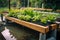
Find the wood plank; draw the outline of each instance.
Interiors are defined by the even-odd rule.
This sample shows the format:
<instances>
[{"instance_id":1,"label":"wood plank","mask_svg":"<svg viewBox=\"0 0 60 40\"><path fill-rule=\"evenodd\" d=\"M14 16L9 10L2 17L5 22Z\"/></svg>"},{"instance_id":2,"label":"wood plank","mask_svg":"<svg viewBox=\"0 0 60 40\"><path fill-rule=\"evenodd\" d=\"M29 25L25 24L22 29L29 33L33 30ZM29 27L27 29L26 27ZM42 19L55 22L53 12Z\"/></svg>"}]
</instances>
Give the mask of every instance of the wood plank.
<instances>
[{"instance_id":1,"label":"wood plank","mask_svg":"<svg viewBox=\"0 0 60 40\"><path fill-rule=\"evenodd\" d=\"M49 31L49 27L48 26L44 27L46 26L43 26L36 24L28 22L21 20L11 17L9 17L5 16L5 18L11 21L19 24L29 28L37 31L43 33L47 33ZM56 29L57 25L56 27L56 24L52 24L51 27L52 25L52 30Z\"/></svg>"},{"instance_id":2,"label":"wood plank","mask_svg":"<svg viewBox=\"0 0 60 40\"><path fill-rule=\"evenodd\" d=\"M34 9L32 10L44 11L50 11L50 13L53 9L41 8L35 8L29 7L30 8ZM60 12L60 9L57 9L56 12ZM22 9L26 9L27 7L25 8L20 8Z\"/></svg>"},{"instance_id":3,"label":"wood plank","mask_svg":"<svg viewBox=\"0 0 60 40\"><path fill-rule=\"evenodd\" d=\"M45 9L41 8L33 8L34 10L38 10L41 11L39 10L46 11L50 11L51 13L52 9L43 8ZM57 8L56 12L60 12L59 8L58 10Z\"/></svg>"},{"instance_id":4,"label":"wood plank","mask_svg":"<svg viewBox=\"0 0 60 40\"><path fill-rule=\"evenodd\" d=\"M57 24L51 24L52 29L51 30L57 29Z\"/></svg>"}]
</instances>

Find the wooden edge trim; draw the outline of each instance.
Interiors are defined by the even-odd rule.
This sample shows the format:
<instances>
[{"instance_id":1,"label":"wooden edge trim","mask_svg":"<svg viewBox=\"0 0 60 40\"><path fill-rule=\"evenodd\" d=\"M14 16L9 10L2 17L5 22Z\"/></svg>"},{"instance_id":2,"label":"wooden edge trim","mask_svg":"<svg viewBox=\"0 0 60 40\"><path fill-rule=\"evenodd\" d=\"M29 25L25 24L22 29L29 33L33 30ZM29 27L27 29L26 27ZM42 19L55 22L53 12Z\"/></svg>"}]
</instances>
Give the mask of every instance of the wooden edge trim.
<instances>
[{"instance_id":1,"label":"wooden edge trim","mask_svg":"<svg viewBox=\"0 0 60 40\"><path fill-rule=\"evenodd\" d=\"M51 25L52 29L52 30L57 29L57 24L53 24Z\"/></svg>"},{"instance_id":2,"label":"wooden edge trim","mask_svg":"<svg viewBox=\"0 0 60 40\"><path fill-rule=\"evenodd\" d=\"M5 16L5 18L16 23L21 24L19 25L24 25L24 26L37 31L43 33L47 33L49 31L49 27L42 26L37 24L32 23L21 20L11 17ZM55 30L57 26L54 24L55 25L51 25L52 27L52 31L54 28Z\"/></svg>"},{"instance_id":3,"label":"wooden edge trim","mask_svg":"<svg viewBox=\"0 0 60 40\"><path fill-rule=\"evenodd\" d=\"M46 10L47 11L52 11L54 9L42 8L35 8L29 7L32 8L34 10L36 10L41 11L39 10L44 11ZM57 8L56 12L60 12L59 8L58 10ZM23 9L27 9L25 8L20 8Z\"/></svg>"}]
</instances>

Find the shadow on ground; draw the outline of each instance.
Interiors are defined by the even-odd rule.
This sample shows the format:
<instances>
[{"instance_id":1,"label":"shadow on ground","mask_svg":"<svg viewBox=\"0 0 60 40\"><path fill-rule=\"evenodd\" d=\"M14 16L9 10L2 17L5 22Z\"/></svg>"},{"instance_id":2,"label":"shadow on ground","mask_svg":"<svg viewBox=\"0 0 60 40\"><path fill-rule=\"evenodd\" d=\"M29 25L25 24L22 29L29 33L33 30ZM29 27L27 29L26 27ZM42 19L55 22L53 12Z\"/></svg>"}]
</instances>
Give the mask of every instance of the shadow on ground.
<instances>
[{"instance_id":1,"label":"shadow on ground","mask_svg":"<svg viewBox=\"0 0 60 40\"><path fill-rule=\"evenodd\" d=\"M10 31L11 35L12 33L14 37L18 40L38 40L39 38L39 32L38 32L34 30L32 30L21 25L14 23L10 23L12 24L6 24L8 25L0 27L0 32L2 31L4 30L4 27L7 27ZM57 40L60 40L60 31L58 31L57 36ZM2 37L1 33L0 34L0 40L5 40L3 36ZM60 30L60 29L59 28L59 30Z\"/></svg>"},{"instance_id":2,"label":"shadow on ground","mask_svg":"<svg viewBox=\"0 0 60 40\"><path fill-rule=\"evenodd\" d=\"M38 32L25 27L21 25L19 25L15 23L12 23L6 26L10 31L12 35L13 33L13 37L14 35L17 39L18 40L38 40L39 36L38 38L39 33Z\"/></svg>"}]
</instances>

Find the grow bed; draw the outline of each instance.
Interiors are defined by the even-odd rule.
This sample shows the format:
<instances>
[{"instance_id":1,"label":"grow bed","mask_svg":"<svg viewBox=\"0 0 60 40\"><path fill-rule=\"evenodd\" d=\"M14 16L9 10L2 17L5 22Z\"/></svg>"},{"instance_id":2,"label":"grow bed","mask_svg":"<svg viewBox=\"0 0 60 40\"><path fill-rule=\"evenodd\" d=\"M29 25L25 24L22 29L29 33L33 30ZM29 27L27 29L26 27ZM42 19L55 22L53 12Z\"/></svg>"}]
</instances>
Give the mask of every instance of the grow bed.
<instances>
[{"instance_id":1,"label":"grow bed","mask_svg":"<svg viewBox=\"0 0 60 40\"><path fill-rule=\"evenodd\" d=\"M12 21L10 22L15 22L16 23L24 26L37 31L42 33L46 33L50 31L49 28L50 30L50 26L52 31L53 30L57 28L57 24L52 24L48 26L49 25L45 26L44 26L33 23L22 20L12 17L10 17L6 15L5 17L6 19Z\"/></svg>"},{"instance_id":2,"label":"grow bed","mask_svg":"<svg viewBox=\"0 0 60 40\"><path fill-rule=\"evenodd\" d=\"M29 28L37 31L42 33L46 33L50 31L50 29L53 30L57 28L57 24L54 23L57 16L60 16L59 14L51 14L53 13L49 14L43 13L42 12L34 11L33 9L29 8L28 9L24 9L16 10L18 9L14 10L16 9L12 10L14 9L10 10L9 14L5 16L5 18L11 21L19 24Z\"/></svg>"},{"instance_id":3,"label":"grow bed","mask_svg":"<svg viewBox=\"0 0 60 40\"><path fill-rule=\"evenodd\" d=\"M17 10L13 9L15 10L10 10L9 14L5 16L5 20L6 19L9 21L14 22L18 24L22 25L28 28L38 31L40 33L39 36L39 40L46 40L51 38L54 37L55 40L56 38L56 34L57 24L55 24L56 18L60 16L59 14L55 14L54 12L54 14L50 13L51 14L47 13L44 13L36 11L35 11L32 9L23 9L19 10L15 9ZM50 36L46 34L50 34L51 35L50 38L47 38L47 36ZM51 31L53 32L50 32ZM52 36L52 35L53 35L54 36Z\"/></svg>"}]
</instances>

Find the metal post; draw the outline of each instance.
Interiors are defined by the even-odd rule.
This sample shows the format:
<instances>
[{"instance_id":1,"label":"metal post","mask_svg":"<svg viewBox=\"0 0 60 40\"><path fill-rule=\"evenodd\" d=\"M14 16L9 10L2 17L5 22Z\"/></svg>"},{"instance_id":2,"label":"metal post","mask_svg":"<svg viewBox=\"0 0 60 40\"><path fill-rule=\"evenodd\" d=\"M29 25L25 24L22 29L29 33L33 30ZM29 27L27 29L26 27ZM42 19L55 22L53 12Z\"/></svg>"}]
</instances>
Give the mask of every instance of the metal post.
<instances>
[{"instance_id":1,"label":"metal post","mask_svg":"<svg viewBox=\"0 0 60 40\"><path fill-rule=\"evenodd\" d=\"M57 29L56 29L52 31L51 37L55 38L53 39L56 40L57 33Z\"/></svg>"},{"instance_id":2,"label":"metal post","mask_svg":"<svg viewBox=\"0 0 60 40\"><path fill-rule=\"evenodd\" d=\"M25 6L25 0L24 1L24 8Z\"/></svg>"},{"instance_id":3,"label":"metal post","mask_svg":"<svg viewBox=\"0 0 60 40\"><path fill-rule=\"evenodd\" d=\"M46 34L40 33L39 36L39 40L46 40Z\"/></svg>"},{"instance_id":4,"label":"metal post","mask_svg":"<svg viewBox=\"0 0 60 40\"><path fill-rule=\"evenodd\" d=\"M9 12L10 10L10 0L9 1Z\"/></svg>"},{"instance_id":5,"label":"metal post","mask_svg":"<svg viewBox=\"0 0 60 40\"><path fill-rule=\"evenodd\" d=\"M3 12L1 15L1 20L3 23Z\"/></svg>"},{"instance_id":6,"label":"metal post","mask_svg":"<svg viewBox=\"0 0 60 40\"><path fill-rule=\"evenodd\" d=\"M53 32L53 35L55 39L57 35L57 30L56 28Z\"/></svg>"},{"instance_id":7,"label":"metal post","mask_svg":"<svg viewBox=\"0 0 60 40\"><path fill-rule=\"evenodd\" d=\"M28 0L28 4L27 7L29 7L29 0Z\"/></svg>"},{"instance_id":8,"label":"metal post","mask_svg":"<svg viewBox=\"0 0 60 40\"><path fill-rule=\"evenodd\" d=\"M60 25L59 23L59 27L60 29Z\"/></svg>"}]
</instances>

